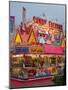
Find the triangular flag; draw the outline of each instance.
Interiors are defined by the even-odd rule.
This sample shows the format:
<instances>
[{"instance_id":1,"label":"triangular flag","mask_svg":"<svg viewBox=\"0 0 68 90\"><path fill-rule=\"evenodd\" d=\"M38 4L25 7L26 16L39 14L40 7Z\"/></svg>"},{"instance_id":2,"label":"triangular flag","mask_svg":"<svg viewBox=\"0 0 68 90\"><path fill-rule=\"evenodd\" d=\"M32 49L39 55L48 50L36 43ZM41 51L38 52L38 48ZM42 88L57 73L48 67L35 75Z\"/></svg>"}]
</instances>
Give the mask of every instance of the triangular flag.
<instances>
[{"instance_id":1,"label":"triangular flag","mask_svg":"<svg viewBox=\"0 0 68 90\"><path fill-rule=\"evenodd\" d=\"M61 48L62 46L64 49L65 45L65 40L63 39L61 44Z\"/></svg>"},{"instance_id":2,"label":"triangular flag","mask_svg":"<svg viewBox=\"0 0 68 90\"><path fill-rule=\"evenodd\" d=\"M15 43L17 44L21 44L22 42L21 36L20 33L17 32L16 34Z\"/></svg>"},{"instance_id":3,"label":"triangular flag","mask_svg":"<svg viewBox=\"0 0 68 90\"><path fill-rule=\"evenodd\" d=\"M29 36L28 41L29 44L36 44L36 40L35 35L33 31L34 30L32 30Z\"/></svg>"}]
</instances>

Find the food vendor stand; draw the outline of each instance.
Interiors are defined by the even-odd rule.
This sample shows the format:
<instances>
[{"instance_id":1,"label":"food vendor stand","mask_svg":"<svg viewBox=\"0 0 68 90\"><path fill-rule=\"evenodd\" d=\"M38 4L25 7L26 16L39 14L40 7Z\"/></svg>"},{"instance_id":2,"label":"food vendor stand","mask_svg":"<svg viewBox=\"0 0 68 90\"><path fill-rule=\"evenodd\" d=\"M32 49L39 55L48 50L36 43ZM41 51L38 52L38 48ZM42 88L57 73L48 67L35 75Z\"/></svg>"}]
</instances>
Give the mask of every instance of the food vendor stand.
<instances>
[{"instance_id":1,"label":"food vendor stand","mask_svg":"<svg viewBox=\"0 0 68 90\"><path fill-rule=\"evenodd\" d=\"M50 85L54 85L54 82L52 80L55 75L62 75L60 76L64 75L65 58L64 45L62 45L61 40L62 42L62 37L59 36L62 34L62 25L57 24L53 22L49 21L48 24L45 24L45 22L46 20L42 20L43 19L41 18L40 18L40 22L39 22L37 17L33 17L34 22L33 23L30 29L30 32L28 33L27 34L26 29L22 34L21 31L17 29L15 38L14 42L14 47L10 48L12 49L12 53L10 50L11 57L10 55L11 61L10 66L11 66L10 70L11 76L10 81L11 87L15 88L16 87L30 87L32 84L32 86L36 86L37 84L37 86L41 85L42 86L47 85L45 86ZM43 21L41 23L41 20ZM43 83L43 84L40 83L44 82ZM34 21L36 20L37 22Z\"/></svg>"}]
</instances>

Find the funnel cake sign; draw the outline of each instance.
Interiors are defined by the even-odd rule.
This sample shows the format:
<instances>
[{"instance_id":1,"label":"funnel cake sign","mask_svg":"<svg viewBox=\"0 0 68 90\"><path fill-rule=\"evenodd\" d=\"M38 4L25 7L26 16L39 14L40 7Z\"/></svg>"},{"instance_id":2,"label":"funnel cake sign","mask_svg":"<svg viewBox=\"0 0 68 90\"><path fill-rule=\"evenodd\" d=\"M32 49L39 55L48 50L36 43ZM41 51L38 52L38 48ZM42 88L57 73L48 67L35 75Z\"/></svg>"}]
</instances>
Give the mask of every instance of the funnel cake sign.
<instances>
[{"instance_id":1,"label":"funnel cake sign","mask_svg":"<svg viewBox=\"0 0 68 90\"><path fill-rule=\"evenodd\" d=\"M46 24L46 19L41 18L34 16L33 15L33 19L34 23L40 24L44 25L42 24Z\"/></svg>"}]
</instances>

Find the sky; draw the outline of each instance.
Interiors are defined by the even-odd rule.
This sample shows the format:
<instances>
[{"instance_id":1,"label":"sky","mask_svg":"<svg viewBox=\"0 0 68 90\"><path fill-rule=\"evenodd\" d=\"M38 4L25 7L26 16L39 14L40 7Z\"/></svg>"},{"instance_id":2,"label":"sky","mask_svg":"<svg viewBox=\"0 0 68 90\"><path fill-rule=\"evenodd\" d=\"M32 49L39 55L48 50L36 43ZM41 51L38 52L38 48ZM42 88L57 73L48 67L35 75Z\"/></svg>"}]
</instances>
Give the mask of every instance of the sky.
<instances>
[{"instance_id":1,"label":"sky","mask_svg":"<svg viewBox=\"0 0 68 90\"><path fill-rule=\"evenodd\" d=\"M22 7L25 7L26 9L26 19L28 20L32 20L33 16L35 16L47 19L47 21L52 20L52 21L56 21L64 26L62 27L65 27L65 5L60 5L52 4L48 4L44 3L46 4L34 3L29 3L25 2L27 3L23 2L12 2L11 0L10 4L9 8L10 6L10 16L15 16L15 25L20 25L20 24L22 20ZM43 17L43 12L45 15L45 17Z\"/></svg>"}]
</instances>

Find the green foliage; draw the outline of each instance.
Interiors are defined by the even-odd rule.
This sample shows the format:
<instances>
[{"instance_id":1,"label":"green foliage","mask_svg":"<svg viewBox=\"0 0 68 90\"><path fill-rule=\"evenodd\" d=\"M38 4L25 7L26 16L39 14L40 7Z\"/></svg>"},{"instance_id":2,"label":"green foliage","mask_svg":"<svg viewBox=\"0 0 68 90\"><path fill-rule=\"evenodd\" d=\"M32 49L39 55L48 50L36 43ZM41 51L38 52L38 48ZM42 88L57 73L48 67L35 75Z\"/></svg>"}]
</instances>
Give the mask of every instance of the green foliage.
<instances>
[{"instance_id":1,"label":"green foliage","mask_svg":"<svg viewBox=\"0 0 68 90\"><path fill-rule=\"evenodd\" d=\"M63 76L55 75L53 80L56 86L57 85L65 85L65 76Z\"/></svg>"}]
</instances>

